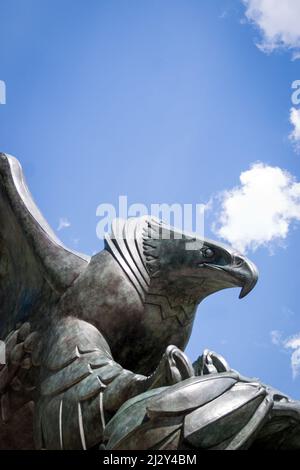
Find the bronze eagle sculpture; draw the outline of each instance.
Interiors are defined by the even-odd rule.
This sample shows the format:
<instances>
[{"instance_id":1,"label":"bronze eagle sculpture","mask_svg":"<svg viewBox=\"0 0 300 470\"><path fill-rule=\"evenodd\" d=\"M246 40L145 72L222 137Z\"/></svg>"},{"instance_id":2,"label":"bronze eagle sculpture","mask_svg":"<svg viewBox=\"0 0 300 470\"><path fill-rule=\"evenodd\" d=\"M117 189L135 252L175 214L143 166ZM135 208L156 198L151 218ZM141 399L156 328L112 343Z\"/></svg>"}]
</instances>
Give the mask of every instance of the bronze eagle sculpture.
<instances>
[{"instance_id":1,"label":"bronze eagle sculpture","mask_svg":"<svg viewBox=\"0 0 300 470\"><path fill-rule=\"evenodd\" d=\"M223 357L207 349L193 365L183 352L191 333L194 317L199 304L204 298L225 288L241 287L240 297L247 295L256 284L258 273L253 263L232 249L219 243L182 233L152 217L133 218L113 224L110 236L106 237L104 250L91 257L79 254L63 246L37 208L27 187L20 164L14 157L0 153L0 336L6 352L5 363L0 366L0 447L20 449L201 449L300 448L300 403L254 379L244 377L230 368Z\"/></svg>"}]
</instances>

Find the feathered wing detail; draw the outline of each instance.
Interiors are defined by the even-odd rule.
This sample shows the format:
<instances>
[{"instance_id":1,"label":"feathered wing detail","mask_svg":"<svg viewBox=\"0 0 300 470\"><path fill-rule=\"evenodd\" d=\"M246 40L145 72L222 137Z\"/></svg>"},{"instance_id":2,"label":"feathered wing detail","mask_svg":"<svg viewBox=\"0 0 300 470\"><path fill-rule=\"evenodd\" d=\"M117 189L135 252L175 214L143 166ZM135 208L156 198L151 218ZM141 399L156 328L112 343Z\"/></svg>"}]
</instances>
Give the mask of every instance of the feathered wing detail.
<instances>
[{"instance_id":1,"label":"feathered wing detail","mask_svg":"<svg viewBox=\"0 0 300 470\"><path fill-rule=\"evenodd\" d=\"M129 399L142 393L151 388L174 383L188 377L192 374L192 367L182 352L172 345L167 349L156 371L149 377L134 373L123 368L113 360L108 344L98 330L90 324L74 317L66 317L54 323L51 329L51 336L48 340L43 352L40 369L41 376L40 383L40 397L37 402L35 414L35 441L37 448L56 449L88 449L102 442L106 424L122 405Z\"/></svg>"},{"instance_id":2,"label":"feathered wing detail","mask_svg":"<svg viewBox=\"0 0 300 470\"><path fill-rule=\"evenodd\" d=\"M27 187L20 164L15 158L5 154L0 154L0 303L1 307L0 322L0 338L5 336L9 331L13 329L18 321L25 321L37 304L43 302L43 296L49 301L54 296L64 292L87 266L89 258L75 253L65 248L53 232L37 208Z\"/></svg>"},{"instance_id":3,"label":"feathered wing detail","mask_svg":"<svg viewBox=\"0 0 300 470\"><path fill-rule=\"evenodd\" d=\"M33 400L36 389L36 385L35 381L37 369L34 367L38 365L38 354L40 339L39 333L31 331L30 323L25 323L9 334L3 343L5 354L5 364L0 364L0 422L7 423L16 412L26 404Z\"/></svg>"},{"instance_id":4,"label":"feathered wing detail","mask_svg":"<svg viewBox=\"0 0 300 470\"><path fill-rule=\"evenodd\" d=\"M123 369L112 359L109 347L101 334L89 323L68 317L57 322L53 327L43 355L41 370L41 376L40 397L37 403L35 415L35 440L37 448L56 449L84 449L89 448L101 442L106 418L106 413L104 407L104 394L106 389L119 375L123 373Z\"/></svg>"},{"instance_id":5,"label":"feathered wing detail","mask_svg":"<svg viewBox=\"0 0 300 470\"><path fill-rule=\"evenodd\" d=\"M105 434L106 446L107 450L165 449L169 450L186 449L222 449L231 450L248 448L261 428L268 418L273 403L265 388L258 383L248 382L241 379L235 371L192 378L167 388L155 390L152 396L148 393L127 402L119 411L107 426ZM120 424L126 421L126 427Z\"/></svg>"},{"instance_id":6,"label":"feathered wing detail","mask_svg":"<svg viewBox=\"0 0 300 470\"><path fill-rule=\"evenodd\" d=\"M105 427L104 442L106 450L155 450L236 450L247 449L292 450L300 449L300 402L291 399L277 390L246 377L231 369L223 357L212 351L205 350L202 356L193 364L197 375L172 386L151 390L127 401Z\"/></svg>"}]
</instances>

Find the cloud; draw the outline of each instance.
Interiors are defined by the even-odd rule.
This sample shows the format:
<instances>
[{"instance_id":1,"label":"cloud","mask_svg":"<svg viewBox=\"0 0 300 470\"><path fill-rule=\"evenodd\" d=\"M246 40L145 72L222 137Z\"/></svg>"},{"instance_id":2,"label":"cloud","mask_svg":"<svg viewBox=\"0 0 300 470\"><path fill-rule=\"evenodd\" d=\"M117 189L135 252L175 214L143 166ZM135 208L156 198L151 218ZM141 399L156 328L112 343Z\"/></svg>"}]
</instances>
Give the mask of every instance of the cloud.
<instances>
[{"instance_id":1,"label":"cloud","mask_svg":"<svg viewBox=\"0 0 300 470\"><path fill-rule=\"evenodd\" d=\"M275 243L282 242L287 236L292 223L300 220L300 185L290 173L278 167L269 166L262 163L254 163L249 170L240 173L240 185L230 190L226 190L219 195L220 208L217 222L213 224L212 229L214 233L228 242L240 251L256 250L259 246L267 246L270 250Z\"/></svg>"},{"instance_id":2,"label":"cloud","mask_svg":"<svg viewBox=\"0 0 300 470\"><path fill-rule=\"evenodd\" d=\"M277 346L281 346L285 349L293 351L291 355L291 365L293 377L294 379L299 376L300 370L300 332L294 335L285 339L282 339L282 333L276 330L270 331L270 334L272 343Z\"/></svg>"},{"instance_id":3,"label":"cloud","mask_svg":"<svg viewBox=\"0 0 300 470\"><path fill-rule=\"evenodd\" d=\"M291 51L293 60L300 59L300 0L242 0L246 8L245 15L249 21L257 26L261 34L261 40L257 45L263 52L270 53L278 49ZM297 153L300 153L300 109L292 107L290 111L290 121L293 127L289 137Z\"/></svg>"},{"instance_id":4,"label":"cloud","mask_svg":"<svg viewBox=\"0 0 300 470\"><path fill-rule=\"evenodd\" d=\"M277 330L273 330L270 332L271 340L272 344L276 345L280 345L281 343L281 332Z\"/></svg>"},{"instance_id":5,"label":"cloud","mask_svg":"<svg viewBox=\"0 0 300 470\"><path fill-rule=\"evenodd\" d=\"M256 45L263 51L268 53L272 52L276 49L288 49L293 51L293 59L299 58L300 52L300 4L299 0L242 0L246 7L246 15L247 19L258 27L262 36L260 43Z\"/></svg>"},{"instance_id":6,"label":"cloud","mask_svg":"<svg viewBox=\"0 0 300 470\"><path fill-rule=\"evenodd\" d=\"M300 108L298 109L292 107L290 111L290 123L292 124L293 128L292 132L290 134L290 139L293 143L297 152L300 152Z\"/></svg>"},{"instance_id":7,"label":"cloud","mask_svg":"<svg viewBox=\"0 0 300 470\"><path fill-rule=\"evenodd\" d=\"M293 376L293 378L295 378L299 375L300 369L300 332L292 337L284 341L284 347L287 349L292 349L293 351L291 355L291 365Z\"/></svg>"},{"instance_id":8,"label":"cloud","mask_svg":"<svg viewBox=\"0 0 300 470\"><path fill-rule=\"evenodd\" d=\"M59 220L59 225L58 223L57 231L60 231L71 226L71 224L67 218L63 217L62 216Z\"/></svg>"}]
</instances>

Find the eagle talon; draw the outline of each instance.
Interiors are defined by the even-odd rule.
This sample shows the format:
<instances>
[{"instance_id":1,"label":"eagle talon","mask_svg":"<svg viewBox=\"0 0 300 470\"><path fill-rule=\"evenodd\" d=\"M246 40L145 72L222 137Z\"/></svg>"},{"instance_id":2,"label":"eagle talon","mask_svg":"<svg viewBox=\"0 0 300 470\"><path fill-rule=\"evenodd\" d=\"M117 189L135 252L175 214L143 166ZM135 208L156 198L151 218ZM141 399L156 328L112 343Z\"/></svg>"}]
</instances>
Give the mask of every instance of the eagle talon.
<instances>
[{"instance_id":1,"label":"eagle talon","mask_svg":"<svg viewBox=\"0 0 300 470\"><path fill-rule=\"evenodd\" d=\"M196 376L200 376L209 374L227 372L231 371L231 369L224 357L216 353L216 352L205 349L202 354L193 364L194 371Z\"/></svg>"},{"instance_id":2,"label":"eagle talon","mask_svg":"<svg viewBox=\"0 0 300 470\"><path fill-rule=\"evenodd\" d=\"M172 385L186 379L194 376L194 370L192 364L188 358L180 349L173 345L169 345L166 350L156 370L148 379L150 383L149 389L151 389L166 385Z\"/></svg>"}]
</instances>

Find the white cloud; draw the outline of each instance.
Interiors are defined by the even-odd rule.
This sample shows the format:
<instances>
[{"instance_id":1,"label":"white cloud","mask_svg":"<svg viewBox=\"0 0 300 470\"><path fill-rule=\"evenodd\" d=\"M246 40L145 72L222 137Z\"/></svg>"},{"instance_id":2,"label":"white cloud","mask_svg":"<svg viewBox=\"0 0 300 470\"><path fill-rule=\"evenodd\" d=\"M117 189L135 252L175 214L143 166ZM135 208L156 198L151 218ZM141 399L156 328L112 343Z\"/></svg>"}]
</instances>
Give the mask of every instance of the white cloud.
<instances>
[{"instance_id":1,"label":"white cloud","mask_svg":"<svg viewBox=\"0 0 300 470\"><path fill-rule=\"evenodd\" d=\"M290 348L295 349L300 348L300 333L298 334L293 336L286 340L285 339L285 343L284 343L286 348Z\"/></svg>"},{"instance_id":2,"label":"white cloud","mask_svg":"<svg viewBox=\"0 0 300 470\"><path fill-rule=\"evenodd\" d=\"M287 236L292 222L300 220L300 185L291 174L280 168L266 165L262 163L256 163L248 170L241 173L240 178L240 185L230 190L225 191L220 194L221 207L218 220L212 227L213 231L240 251L254 250L261 246L272 247L275 242L282 242Z\"/></svg>"},{"instance_id":3,"label":"white cloud","mask_svg":"<svg viewBox=\"0 0 300 470\"><path fill-rule=\"evenodd\" d=\"M276 345L280 345L281 343L281 332L277 330L272 330L270 333L272 344Z\"/></svg>"},{"instance_id":4,"label":"white cloud","mask_svg":"<svg viewBox=\"0 0 300 470\"><path fill-rule=\"evenodd\" d=\"M265 52L272 52L276 49L280 48L284 48L292 50L294 59L299 58L300 48L300 4L299 0L242 0L246 7L246 17L257 26L260 30L262 37L261 41L257 46Z\"/></svg>"},{"instance_id":5,"label":"white cloud","mask_svg":"<svg viewBox=\"0 0 300 470\"><path fill-rule=\"evenodd\" d=\"M59 220L59 225L58 223L57 231L60 231L71 226L71 224L67 218L63 217L62 216Z\"/></svg>"},{"instance_id":6,"label":"white cloud","mask_svg":"<svg viewBox=\"0 0 300 470\"><path fill-rule=\"evenodd\" d=\"M298 109L292 107L290 111L290 123L292 124L293 128L292 132L290 134L290 139L295 145L296 151L300 152L300 108ZM300 29L300 24L299 27Z\"/></svg>"},{"instance_id":7,"label":"white cloud","mask_svg":"<svg viewBox=\"0 0 300 470\"><path fill-rule=\"evenodd\" d=\"M281 346L288 350L292 350L291 359L291 365L293 377L294 379L299 375L300 371L300 333L294 335L286 339L282 339L281 332L277 331L278 330L274 330L270 332L270 334L272 343L277 346Z\"/></svg>"},{"instance_id":8,"label":"white cloud","mask_svg":"<svg viewBox=\"0 0 300 470\"><path fill-rule=\"evenodd\" d=\"M293 351L291 355L291 365L293 376L293 378L295 378L299 375L300 371L300 332L292 337L284 341L284 347L287 349L292 349Z\"/></svg>"}]
</instances>

